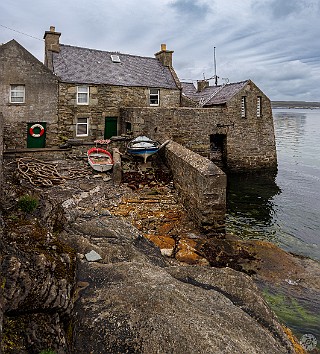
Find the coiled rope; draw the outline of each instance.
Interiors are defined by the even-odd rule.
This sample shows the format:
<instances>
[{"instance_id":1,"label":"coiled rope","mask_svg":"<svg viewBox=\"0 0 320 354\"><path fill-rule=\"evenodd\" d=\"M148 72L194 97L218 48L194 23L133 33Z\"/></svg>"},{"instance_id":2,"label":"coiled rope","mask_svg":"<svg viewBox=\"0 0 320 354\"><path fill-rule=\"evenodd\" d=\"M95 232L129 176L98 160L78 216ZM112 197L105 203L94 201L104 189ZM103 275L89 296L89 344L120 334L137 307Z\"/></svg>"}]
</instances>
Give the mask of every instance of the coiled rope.
<instances>
[{"instance_id":1,"label":"coiled rope","mask_svg":"<svg viewBox=\"0 0 320 354\"><path fill-rule=\"evenodd\" d=\"M57 164L47 162L37 159L26 157L17 159L17 166L19 174L25 179L29 181L32 185L36 186L40 186L49 187L54 185L63 184L67 180L85 177L91 173L87 170L81 169L74 169L74 168L66 170L66 175L60 173L57 168Z\"/></svg>"}]
</instances>

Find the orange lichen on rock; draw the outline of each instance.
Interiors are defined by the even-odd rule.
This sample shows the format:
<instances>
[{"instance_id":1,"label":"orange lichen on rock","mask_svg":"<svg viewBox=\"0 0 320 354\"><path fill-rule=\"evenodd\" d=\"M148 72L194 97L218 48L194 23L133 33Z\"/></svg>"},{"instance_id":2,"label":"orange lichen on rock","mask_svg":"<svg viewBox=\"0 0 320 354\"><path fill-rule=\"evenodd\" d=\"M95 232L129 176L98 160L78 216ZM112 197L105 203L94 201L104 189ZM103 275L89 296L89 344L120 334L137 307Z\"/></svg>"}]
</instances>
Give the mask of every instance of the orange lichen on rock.
<instances>
[{"instance_id":1,"label":"orange lichen on rock","mask_svg":"<svg viewBox=\"0 0 320 354\"><path fill-rule=\"evenodd\" d=\"M209 262L197 252L198 241L188 238L182 238L184 239L180 239L178 244L177 251L175 257L178 261L183 262L190 264L209 264Z\"/></svg>"},{"instance_id":2,"label":"orange lichen on rock","mask_svg":"<svg viewBox=\"0 0 320 354\"><path fill-rule=\"evenodd\" d=\"M152 242L158 247L161 249L173 249L175 246L175 240L172 238L168 236L155 235L145 234L144 236Z\"/></svg>"},{"instance_id":3,"label":"orange lichen on rock","mask_svg":"<svg viewBox=\"0 0 320 354\"><path fill-rule=\"evenodd\" d=\"M298 341L299 340L295 337L290 329L284 326L282 326L285 333L292 344L293 344L294 348L296 354L307 354L307 351L302 347Z\"/></svg>"}]
</instances>

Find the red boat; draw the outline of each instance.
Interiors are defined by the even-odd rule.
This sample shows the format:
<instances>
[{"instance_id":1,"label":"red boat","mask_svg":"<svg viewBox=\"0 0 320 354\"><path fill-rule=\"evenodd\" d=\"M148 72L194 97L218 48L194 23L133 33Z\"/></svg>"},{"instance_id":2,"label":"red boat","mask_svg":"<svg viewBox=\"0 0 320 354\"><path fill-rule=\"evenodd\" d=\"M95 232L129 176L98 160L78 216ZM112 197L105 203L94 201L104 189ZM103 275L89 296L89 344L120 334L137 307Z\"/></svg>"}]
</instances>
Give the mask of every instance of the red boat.
<instances>
[{"instance_id":1,"label":"red boat","mask_svg":"<svg viewBox=\"0 0 320 354\"><path fill-rule=\"evenodd\" d=\"M95 147L93 147L87 151L88 161L88 162L93 169L100 172L104 172L110 170L113 166L113 160L112 156L108 151L101 148Z\"/></svg>"}]
</instances>

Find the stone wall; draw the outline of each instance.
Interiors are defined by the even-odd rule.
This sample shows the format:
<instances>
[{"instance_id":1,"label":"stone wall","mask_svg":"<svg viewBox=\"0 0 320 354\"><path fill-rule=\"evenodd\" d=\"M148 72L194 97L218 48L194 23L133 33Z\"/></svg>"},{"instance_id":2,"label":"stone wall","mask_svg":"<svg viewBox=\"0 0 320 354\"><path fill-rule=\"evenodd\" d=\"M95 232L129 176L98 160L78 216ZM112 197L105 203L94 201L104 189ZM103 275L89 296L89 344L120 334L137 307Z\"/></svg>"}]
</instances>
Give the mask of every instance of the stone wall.
<instances>
[{"instance_id":1,"label":"stone wall","mask_svg":"<svg viewBox=\"0 0 320 354\"><path fill-rule=\"evenodd\" d=\"M89 117L89 137L79 138L86 140L104 139L105 117L120 117L120 107L149 107L149 88L143 87L130 87L99 85L90 85L89 90L90 96L88 105L77 105L76 100L77 84L59 83L59 124L61 136L71 139L76 137L76 122L78 117ZM180 103L180 90L160 89L160 107L178 107ZM119 118L118 122L118 133L125 132L125 121L121 122Z\"/></svg>"},{"instance_id":2,"label":"stone wall","mask_svg":"<svg viewBox=\"0 0 320 354\"><path fill-rule=\"evenodd\" d=\"M227 179L225 173L214 164L207 159L174 142L171 142L165 146L165 159L172 172L175 188L177 189L182 202L188 213L190 218L199 226L202 231L207 232L224 233L225 229L226 195L226 191Z\"/></svg>"},{"instance_id":3,"label":"stone wall","mask_svg":"<svg viewBox=\"0 0 320 354\"><path fill-rule=\"evenodd\" d=\"M2 205L2 200L3 194L2 196L3 190L4 177L3 170L3 154L4 150L3 137L3 116L1 111L0 113L0 202ZM1 214L1 210L0 212Z\"/></svg>"},{"instance_id":4,"label":"stone wall","mask_svg":"<svg viewBox=\"0 0 320 354\"><path fill-rule=\"evenodd\" d=\"M160 141L170 139L207 158L211 158L211 149L210 136L217 134L223 137L223 158L228 169L235 171L242 170L277 169L277 162L272 111L269 99L253 84L245 87L243 91L238 93L227 105L221 105L210 108L191 108L187 107L173 108L121 108L121 120L132 123L133 136L144 134ZM247 98L247 113L246 118L241 118L241 98L244 94ZM262 115L259 119L256 114L257 110L256 100L258 96L262 97Z\"/></svg>"},{"instance_id":5,"label":"stone wall","mask_svg":"<svg viewBox=\"0 0 320 354\"><path fill-rule=\"evenodd\" d=\"M265 168L275 170L277 169L277 160L275 140L273 119L271 103L269 99L253 82L249 81L249 84L244 87L227 105L227 112L228 122L234 123L233 126L218 128L216 132L226 134L227 138L227 151L228 167L234 170L261 169ZM246 97L246 118L241 118L241 98ZM261 116L257 118L257 97L261 98Z\"/></svg>"},{"instance_id":6,"label":"stone wall","mask_svg":"<svg viewBox=\"0 0 320 354\"><path fill-rule=\"evenodd\" d=\"M0 47L0 75L1 79L0 84L0 111L2 111L4 119L5 141L5 147L10 149L17 148L25 148L27 145L27 123L34 122L47 122L46 141L46 147L57 145L57 103L58 99L57 94L58 85L57 78L46 67L19 44L13 40L1 46ZM25 85L25 103L10 103L10 85Z\"/></svg>"}]
</instances>

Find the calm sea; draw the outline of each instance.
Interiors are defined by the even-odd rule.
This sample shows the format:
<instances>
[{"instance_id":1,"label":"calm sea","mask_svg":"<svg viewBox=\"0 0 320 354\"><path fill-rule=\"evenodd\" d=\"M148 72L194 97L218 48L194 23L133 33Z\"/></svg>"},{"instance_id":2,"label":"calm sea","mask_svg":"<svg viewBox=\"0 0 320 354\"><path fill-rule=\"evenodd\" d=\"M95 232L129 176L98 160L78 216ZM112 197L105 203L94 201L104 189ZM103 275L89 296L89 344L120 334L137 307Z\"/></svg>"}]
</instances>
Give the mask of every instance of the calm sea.
<instances>
[{"instance_id":1,"label":"calm sea","mask_svg":"<svg viewBox=\"0 0 320 354\"><path fill-rule=\"evenodd\" d=\"M261 239L273 242L287 251L320 260L320 109L274 109L273 111L278 161L278 173L274 175L233 176L228 179L228 197L227 231L248 239Z\"/></svg>"}]
</instances>

